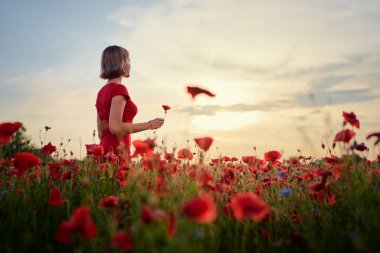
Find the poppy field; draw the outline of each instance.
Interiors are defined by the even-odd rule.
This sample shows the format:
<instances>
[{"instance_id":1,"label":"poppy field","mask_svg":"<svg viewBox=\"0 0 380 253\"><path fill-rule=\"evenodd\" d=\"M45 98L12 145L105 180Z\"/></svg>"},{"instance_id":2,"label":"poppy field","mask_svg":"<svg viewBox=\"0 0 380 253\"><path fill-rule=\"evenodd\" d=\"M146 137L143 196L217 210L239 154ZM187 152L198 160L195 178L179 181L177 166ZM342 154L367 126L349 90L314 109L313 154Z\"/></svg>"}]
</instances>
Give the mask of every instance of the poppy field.
<instances>
[{"instance_id":1,"label":"poppy field","mask_svg":"<svg viewBox=\"0 0 380 253\"><path fill-rule=\"evenodd\" d=\"M208 151L213 142L212 136L195 138L191 146L169 151L154 139L136 140L132 142L132 157L125 157L105 152L102 146L95 144L86 144L87 156L82 160L70 159L62 155L61 144L56 146L49 142L37 149L19 152L4 152L15 147L13 137L23 126L20 122L7 122L0 124L1 163L0 168L0 252L376 252L380 230L380 132L369 133L365 144L354 139L361 124L354 113L343 112L343 129L336 134L331 147L323 145L327 155L319 158L301 156L285 157L277 150L266 151L262 158L252 154L240 157L225 156L210 157ZM194 97L199 94L215 95L199 88L188 87L188 92ZM375 160L368 160L365 155L369 148L379 150ZM171 107L164 105L165 115Z\"/></svg>"}]
</instances>

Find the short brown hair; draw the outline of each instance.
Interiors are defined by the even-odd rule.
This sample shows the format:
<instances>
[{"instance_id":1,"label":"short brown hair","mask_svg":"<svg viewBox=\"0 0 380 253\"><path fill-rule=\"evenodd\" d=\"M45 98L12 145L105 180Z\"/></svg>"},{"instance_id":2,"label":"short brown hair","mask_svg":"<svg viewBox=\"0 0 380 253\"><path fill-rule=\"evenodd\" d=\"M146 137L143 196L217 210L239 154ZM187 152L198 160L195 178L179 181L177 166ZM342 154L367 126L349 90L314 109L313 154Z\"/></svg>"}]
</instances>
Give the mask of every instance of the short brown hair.
<instances>
[{"instance_id":1,"label":"short brown hair","mask_svg":"<svg viewBox=\"0 0 380 253\"><path fill-rule=\"evenodd\" d=\"M115 46L110 46L105 49L102 54L101 61L101 72L100 77L103 79L110 79L115 78L126 75L125 68L124 69L126 63L127 65L127 59L129 58L129 54L127 50L121 47L114 45Z\"/></svg>"}]
</instances>

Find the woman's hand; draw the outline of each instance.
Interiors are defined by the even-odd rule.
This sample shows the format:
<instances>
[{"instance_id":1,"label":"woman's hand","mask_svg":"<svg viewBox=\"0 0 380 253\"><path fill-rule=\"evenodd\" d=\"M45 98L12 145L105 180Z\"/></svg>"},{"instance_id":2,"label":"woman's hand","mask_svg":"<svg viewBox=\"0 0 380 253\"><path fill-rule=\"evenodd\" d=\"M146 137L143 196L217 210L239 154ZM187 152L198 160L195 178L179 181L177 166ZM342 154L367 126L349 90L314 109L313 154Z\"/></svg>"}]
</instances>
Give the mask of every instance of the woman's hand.
<instances>
[{"instance_id":1,"label":"woman's hand","mask_svg":"<svg viewBox=\"0 0 380 253\"><path fill-rule=\"evenodd\" d=\"M156 129L160 128L163 124L164 123L164 119L162 118L158 118L148 121L149 128L152 129Z\"/></svg>"}]
</instances>

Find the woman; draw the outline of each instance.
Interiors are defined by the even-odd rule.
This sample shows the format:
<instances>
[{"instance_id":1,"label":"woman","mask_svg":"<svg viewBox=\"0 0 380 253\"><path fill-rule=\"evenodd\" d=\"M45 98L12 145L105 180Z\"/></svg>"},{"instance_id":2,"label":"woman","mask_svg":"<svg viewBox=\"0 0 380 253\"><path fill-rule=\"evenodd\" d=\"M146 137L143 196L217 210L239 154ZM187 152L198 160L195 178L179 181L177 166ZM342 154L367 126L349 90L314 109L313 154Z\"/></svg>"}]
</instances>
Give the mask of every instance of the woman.
<instances>
[{"instance_id":1,"label":"woman","mask_svg":"<svg viewBox=\"0 0 380 253\"><path fill-rule=\"evenodd\" d=\"M101 73L100 77L109 81L102 87L98 93L96 102L97 114L97 120L98 134L100 139L100 143L104 148L105 152L111 151L116 154L124 153L130 156L130 142L131 144L130 134L150 129L156 129L161 127L164 123L164 119L158 118L146 122L138 123L133 123L133 119L137 113L137 107L132 101L129 95L127 88L121 83L123 78L129 77L130 71L130 60L128 51L122 47L116 46L109 46L103 51L101 61Z\"/></svg>"}]
</instances>

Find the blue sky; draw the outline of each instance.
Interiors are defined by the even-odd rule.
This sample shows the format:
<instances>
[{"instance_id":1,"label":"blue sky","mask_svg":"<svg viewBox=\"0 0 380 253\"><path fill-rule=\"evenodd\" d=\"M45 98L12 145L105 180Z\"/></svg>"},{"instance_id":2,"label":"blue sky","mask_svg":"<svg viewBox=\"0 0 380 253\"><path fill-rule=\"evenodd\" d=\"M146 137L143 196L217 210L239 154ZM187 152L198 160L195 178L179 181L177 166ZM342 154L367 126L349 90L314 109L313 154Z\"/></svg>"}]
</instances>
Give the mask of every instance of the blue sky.
<instances>
[{"instance_id":1,"label":"blue sky","mask_svg":"<svg viewBox=\"0 0 380 253\"><path fill-rule=\"evenodd\" d=\"M252 1L206 0L114 1L0 1L0 55L3 61L0 67L0 121L22 121L34 142L39 143L39 130L48 124L52 129L47 138L57 145L61 138L71 139L70 147L76 155L83 151L83 143L92 143L92 132L96 127L95 100L97 92L105 82L98 78L101 51L110 44L122 45L130 51L132 64L131 77L124 81L140 111L134 121L139 122L163 116L162 104L172 105L163 128L157 131L158 139L163 139L168 147L181 147L189 145L186 140L207 135L216 139L209 155L250 155L255 145L259 154L274 149L282 151L285 157L297 154L297 149L301 148L305 154L324 155L324 151L319 148L322 136L331 141L335 133L341 129L343 110L357 114L362 126L357 132L357 141L363 141L368 133L380 130L380 83L380 2L374 0L358 1L335 0L331 1ZM200 97L193 102L184 90L188 83L209 89L216 94L216 98ZM133 135L133 139L153 137L152 131Z\"/></svg>"}]
</instances>

